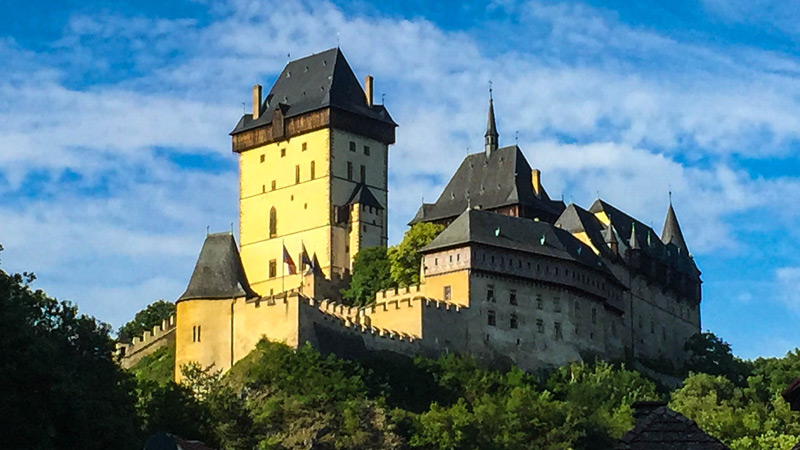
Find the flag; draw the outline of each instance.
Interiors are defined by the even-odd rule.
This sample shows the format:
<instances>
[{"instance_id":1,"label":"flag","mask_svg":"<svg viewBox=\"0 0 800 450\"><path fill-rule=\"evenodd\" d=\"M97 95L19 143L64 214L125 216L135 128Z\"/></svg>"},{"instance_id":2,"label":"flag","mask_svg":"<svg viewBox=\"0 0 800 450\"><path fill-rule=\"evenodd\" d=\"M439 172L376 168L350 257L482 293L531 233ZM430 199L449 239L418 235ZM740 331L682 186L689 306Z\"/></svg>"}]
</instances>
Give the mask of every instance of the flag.
<instances>
[{"instance_id":1,"label":"flag","mask_svg":"<svg viewBox=\"0 0 800 450\"><path fill-rule=\"evenodd\" d=\"M283 249L283 263L287 265L288 267L288 271L290 275L294 274L297 272L297 268L289 253L284 244Z\"/></svg>"},{"instance_id":2,"label":"flag","mask_svg":"<svg viewBox=\"0 0 800 450\"><path fill-rule=\"evenodd\" d=\"M304 244L300 244L302 245L301 262L301 269L304 270L308 267L313 269L313 263L309 256Z\"/></svg>"}]
</instances>

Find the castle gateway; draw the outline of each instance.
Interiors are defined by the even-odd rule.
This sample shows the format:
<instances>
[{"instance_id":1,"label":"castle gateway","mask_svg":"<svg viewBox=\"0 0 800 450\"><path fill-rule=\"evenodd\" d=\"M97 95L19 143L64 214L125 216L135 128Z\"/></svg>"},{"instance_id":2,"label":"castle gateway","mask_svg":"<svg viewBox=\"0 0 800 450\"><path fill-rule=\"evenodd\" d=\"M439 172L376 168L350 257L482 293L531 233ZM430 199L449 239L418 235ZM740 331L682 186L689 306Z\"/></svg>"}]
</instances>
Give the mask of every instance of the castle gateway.
<instances>
[{"instance_id":1,"label":"castle gateway","mask_svg":"<svg viewBox=\"0 0 800 450\"><path fill-rule=\"evenodd\" d=\"M422 252L421 284L378 293L372 305L359 308L342 305L339 292L348 282L354 256L363 248L387 245L388 148L394 142L396 125L384 106L373 103L373 78L367 75L363 89L338 47L288 63L265 98L260 85L253 88L253 111L241 118L231 133L233 150L239 158L239 246L231 233L208 234L185 293L178 299L174 329L176 380L181 380L180 366L192 362L225 370L249 353L262 337L296 346L308 342L324 351L350 356L373 350L434 356L449 352L468 353L489 364L515 365L529 371L592 358L680 364L686 339L700 330L701 279L670 203L661 234L599 198L588 209L549 198L539 170L532 168L518 146L500 147L491 98L483 152L467 155L435 203L422 204L410 223L431 222L447 226ZM126 349L132 355L142 339Z\"/></svg>"}]
</instances>

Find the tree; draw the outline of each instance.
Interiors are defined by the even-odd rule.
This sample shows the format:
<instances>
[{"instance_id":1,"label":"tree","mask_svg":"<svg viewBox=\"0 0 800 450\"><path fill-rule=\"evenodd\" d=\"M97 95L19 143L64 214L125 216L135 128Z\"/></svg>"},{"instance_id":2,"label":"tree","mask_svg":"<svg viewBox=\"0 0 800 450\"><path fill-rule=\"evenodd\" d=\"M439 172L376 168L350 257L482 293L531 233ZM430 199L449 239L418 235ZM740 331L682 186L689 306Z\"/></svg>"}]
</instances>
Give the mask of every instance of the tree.
<instances>
[{"instance_id":1,"label":"tree","mask_svg":"<svg viewBox=\"0 0 800 450\"><path fill-rule=\"evenodd\" d=\"M171 302L162 299L150 304L144 309L140 311L135 315L134 319L119 328L118 335L121 339L123 337L130 338L140 336L145 332L160 324L174 314L175 310L175 304Z\"/></svg>"},{"instance_id":2,"label":"tree","mask_svg":"<svg viewBox=\"0 0 800 450\"><path fill-rule=\"evenodd\" d=\"M693 372L724 376L738 386L745 386L747 379L751 372L751 367L745 362L733 355L729 344L710 332L696 334L689 338L684 347L688 354L684 370L686 374Z\"/></svg>"},{"instance_id":3,"label":"tree","mask_svg":"<svg viewBox=\"0 0 800 450\"><path fill-rule=\"evenodd\" d=\"M391 276L394 282L400 286L406 286L420 283L420 268L421 258L420 249L431 242L445 227L442 225L430 223L417 223L407 230L402 241L389 252L389 258L391 262Z\"/></svg>"},{"instance_id":4,"label":"tree","mask_svg":"<svg viewBox=\"0 0 800 450\"><path fill-rule=\"evenodd\" d=\"M30 285L36 277L31 274L8 274L0 269L0 393L0 410L7 411L0 427L6 448L27 448L48 449L76 445L86 449L141 448L136 438L134 379L120 368L114 360L114 343L109 335L110 327L86 315L81 315L73 304L50 298L41 290L32 290Z\"/></svg>"},{"instance_id":5,"label":"tree","mask_svg":"<svg viewBox=\"0 0 800 450\"><path fill-rule=\"evenodd\" d=\"M349 288L342 290L342 294L346 301L352 305L361 306L368 304L372 301L376 292L395 286L390 273L390 263L387 254L387 248L378 246L363 249L355 256L351 281Z\"/></svg>"}]
</instances>

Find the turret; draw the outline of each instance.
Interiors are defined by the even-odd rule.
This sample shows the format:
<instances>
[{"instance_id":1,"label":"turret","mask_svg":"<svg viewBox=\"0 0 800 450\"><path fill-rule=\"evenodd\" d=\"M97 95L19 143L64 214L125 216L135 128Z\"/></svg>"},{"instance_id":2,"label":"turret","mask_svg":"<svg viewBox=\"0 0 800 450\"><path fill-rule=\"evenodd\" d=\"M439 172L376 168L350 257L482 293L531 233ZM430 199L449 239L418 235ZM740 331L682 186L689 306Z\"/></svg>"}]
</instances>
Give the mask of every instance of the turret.
<instances>
[{"instance_id":1,"label":"turret","mask_svg":"<svg viewBox=\"0 0 800 450\"><path fill-rule=\"evenodd\" d=\"M683 235L671 202L670 202L664 224L661 239L664 244L674 244L682 255L688 256L689 254Z\"/></svg>"},{"instance_id":2,"label":"turret","mask_svg":"<svg viewBox=\"0 0 800 450\"><path fill-rule=\"evenodd\" d=\"M616 255L618 254L618 241L615 235L614 229L613 228L613 224L610 223L604 233L604 240L606 244L612 252Z\"/></svg>"},{"instance_id":3,"label":"turret","mask_svg":"<svg viewBox=\"0 0 800 450\"><path fill-rule=\"evenodd\" d=\"M498 139L499 135L496 128L496 124L493 106L493 100L491 96L491 90L490 92L489 107L487 121L487 129L485 135L485 152L487 158L491 157L491 154L498 149Z\"/></svg>"}]
</instances>

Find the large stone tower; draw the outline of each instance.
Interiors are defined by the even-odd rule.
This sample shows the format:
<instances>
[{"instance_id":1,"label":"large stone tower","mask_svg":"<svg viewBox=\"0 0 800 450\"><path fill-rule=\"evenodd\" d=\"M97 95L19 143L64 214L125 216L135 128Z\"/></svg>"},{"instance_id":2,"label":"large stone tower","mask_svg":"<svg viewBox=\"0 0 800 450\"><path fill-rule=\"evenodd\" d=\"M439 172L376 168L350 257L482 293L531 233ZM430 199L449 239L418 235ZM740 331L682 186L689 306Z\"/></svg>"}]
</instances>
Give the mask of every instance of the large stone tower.
<instances>
[{"instance_id":1,"label":"large stone tower","mask_svg":"<svg viewBox=\"0 0 800 450\"><path fill-rule=\"evenodd\" d=\"M264 99L259 84L253 88L253 112L244 115L231 133L233 151L239 154L240 182L239 197L241 258L247 278L258 295L269 295L300 286L304 259L301 255L304 245L311 259L317 258L319 270L329 279L345 279L351 268L353 258L361 248L387 244L387 182L388 146L394 143L396 125L384 107L373 103L373 78L367 75L363 89L340 50L335 48L288 63ZM289 266L284 264L284 246L297 268L298 275L289 275Z\"/></svg>"}]
</instances>

